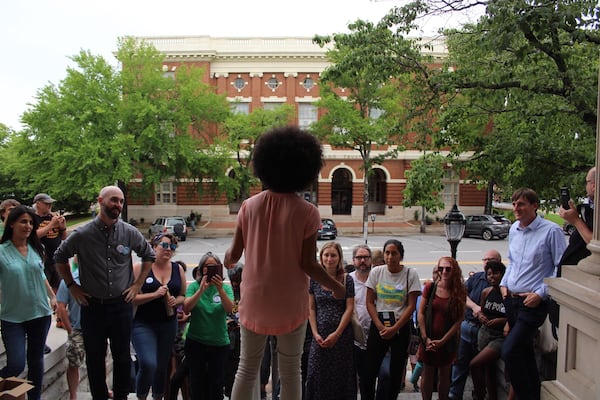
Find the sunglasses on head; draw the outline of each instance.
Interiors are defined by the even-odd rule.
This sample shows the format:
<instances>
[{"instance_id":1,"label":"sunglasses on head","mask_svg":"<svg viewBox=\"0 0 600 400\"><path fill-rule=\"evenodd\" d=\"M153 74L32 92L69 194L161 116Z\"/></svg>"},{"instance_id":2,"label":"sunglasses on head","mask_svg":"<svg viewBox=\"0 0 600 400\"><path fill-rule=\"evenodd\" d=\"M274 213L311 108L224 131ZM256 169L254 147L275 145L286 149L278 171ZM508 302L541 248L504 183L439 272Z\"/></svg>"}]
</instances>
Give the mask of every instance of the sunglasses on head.
<instances>
[{"instance_id":1,"label":"sunglasses on head","mask_svg":"<svg viewBox=\"0 0 600 400\"><path fill-rule=\"evenodd\" d=\"M177 245L172 243L162 242L160 242L159 245L164 249L169 249L170 247L170 250L174 251L177 249Z\"/></svg>"},{"instance_id":2,"label":"sunglasses on head","mask_svg":"<svg viewBox=\"0 0 600 400\"><path fill-rule=\"evenodd\" d=\"M448 266L447 267L439 266L438 268L438 272L443 272L445 270L446 272L450 272L452 271L452 267Z\"/></svg>"}]
</instances>

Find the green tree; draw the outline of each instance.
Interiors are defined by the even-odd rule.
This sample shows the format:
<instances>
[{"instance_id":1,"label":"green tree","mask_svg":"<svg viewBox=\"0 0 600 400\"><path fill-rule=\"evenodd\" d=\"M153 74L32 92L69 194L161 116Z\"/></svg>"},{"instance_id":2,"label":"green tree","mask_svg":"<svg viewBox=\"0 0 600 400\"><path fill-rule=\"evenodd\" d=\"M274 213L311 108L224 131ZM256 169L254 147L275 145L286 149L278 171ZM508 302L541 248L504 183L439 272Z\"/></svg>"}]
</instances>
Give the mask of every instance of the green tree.
<instances>
[{"instance_id":1,"label":"green tree","mask_svg":"<svg viewBox=\"0 0 600 400\"><path fill-rule=\"evenodd\" d=\"M559 186L571 183L575 175L585 173L594 162L600 35L600 4L596 1L579 0L571 1L527 2L520 0L510 0L475 2L460 1L419 0L393 11L394 19L414 21L429 14L449 14L479 5L485 5L485 14L474 24L468 24L459 29L445 31L449 53L446 66L434 81L446 94L448 102L440 119L436 145L449 147L457 154L473 150L473 156L464 164L473 179L485 184L496 183L507 193L520 186L532 187L544 198L556 198Z\"/></svg>"},{"instance_id":2,"label":"green tree","mask_svg":"<svg viewBox=\"0 0 600 400\"><path fill-rule=\"evenodd\" d=\"M230 184L227 189L227 196L229 201L242 201L250 196L250 188L258 183L258 179L253 174L251 168L254 146L256 142L262 134L274 128L288 125L294 116L295 108L287 103L272 110L266 110L258 107L248 114L239 113L231 115L225 122L223 126L223 134L215 144L218 147L230 151L235 157L229 177L224 177Z\"/></svg>"},{"instance_id":3,"label":"green tree","mask_svg":"<svg viewBox=\"0 0 600 400\"><path fill-rule=\"evenodd\" d=\"M40 90L35 103L22 117L25 127L24 131L10 134L6 145L4 171L15 179L15 186L32 196L39 191L48 192L70 204L69 210L85 207L96 197L100 187L117 181L123 187L134 178L141 178L140 190L147 191L161 181L192 177L196 178L199 192L204 179L223 174L229 155L209 147L210 131L229 115L229 105L224 96L216 95L210 86L202 81L203 70L180 68L174 80L164 76L162 68L163 56L148 44L128 38L120 39L117 57L124 67L118 71L101 57L84 50L72 58L76 66L68 68L66 78L57 85L50 84Z\"/></svg>"},{"instance_id":4,"label":"green tree","mask_svg":"<svg viewBox=\"0 0 600 400\"><path fill-rule=\"evenodd\" d=\"M316 104L327 112L312 126L317 134L326 139L330 144L355 150L360 154L364 176L363 234L366 240L368 219L368 179L374 165L379 164L403 150L408 134L423 120L429 118L431 110L428 100L436 96L423 96L409 101L405 94L412 92L415 84L421 85L430 72L428 65L431 61L422 51L425 45L414 39L407 38L408 29L385 17L381 22L375 24L359 20L349 25L350 33L340 33L330 37L315 36L314 41L322 46L333 43L333 47L326 53L332 63L321 75L321 100ZM375 145L387 146L388 150L374 154L373 149ZM336 92L335 88L344 88L343 98Z\"/></svg>"},{"instance_id":5,"label":"green tree","mask_svg":"<svg viewBox=\"0 0 600 400\"><path fill-rule=\"evenodd\" d=\"M38 192L48 192L58 199L83 199L87 204L97 196L99 188L118 179L129 179L133 174L133 168L127 154L128 141L119 134L119 120L118 115L121 87L118 72L101 57L94 56L89 52L83 51L71 58L77 66L68 68L66 77L58 86L50 84L38 91L36 102L23 115L24 130L13 136L10 146L11 158L7 166L14 175L20 188L32 196Z\"/></svg>"},{"instance_id":6,"label":"green tree","mask_svg":"<svg viewBox=\"0 0 600 400\"><path fill-rule=\"evenodd\" d=\"M421 233L425 233L426 229L426 216L427 212L434 213L444 208L444 203L441 197L443 189L444 166L446 162L446 158L438 154L432 153L425 153L422 157L411 162L411 168L405 172L407 180L406 186L403 193L404 198L403 203L404 207L421 206L421 222L420 229Z\"/></svg>"},{"instance_id":7,"label":"green tree","mask_svg":"<svg viewBox=\"0 0 600 400\"><path fill-rule=\"evenodd\" d=\"M19 187L15 176L7 166L12 161L13 155L10 144L16 133L10 128L0 122L0 201L9 198L14 198L23 203L26 200L27 196Z\"/></svg>"},{"instance_id":8,"label":"green tree","mask_svg":"<svg viewBox=\"0 0 600 400\"><path fill-rule=\"evenodd\" d=\"M226 154L209 148L210 125L222 123L230 114L229 104L224 95L217 95L209 84L203 82L204 69L184 65L179 67L173 78L166 77L163 70L164 56L151 45L131 38L125 38L120 41L117 57L123 66L121 74L122 86L122 97L120 111L121 128L122 134L129 142L127 148L136 171L143 174L142 190L152 190L155 185L165 180L194 177L198 183L197 188L200 192L203 188L203 179L212 179L221 175L227 162Z\"/></svg>"}]
</instances>

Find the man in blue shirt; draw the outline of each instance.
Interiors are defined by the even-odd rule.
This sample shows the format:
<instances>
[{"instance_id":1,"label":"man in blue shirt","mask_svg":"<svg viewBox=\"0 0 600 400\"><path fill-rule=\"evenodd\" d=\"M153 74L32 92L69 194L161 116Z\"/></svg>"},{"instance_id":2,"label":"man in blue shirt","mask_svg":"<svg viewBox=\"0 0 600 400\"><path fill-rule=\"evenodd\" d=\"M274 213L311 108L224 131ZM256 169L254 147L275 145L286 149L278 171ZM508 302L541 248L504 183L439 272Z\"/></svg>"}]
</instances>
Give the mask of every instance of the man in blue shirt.
<instances>
[{"instance_id":1,"label":"man in blue shirt","mask_svg":"<svg viewBox=\"0 0 600 400\"><path fill-rule=\"evenodd\" d=\"M479 313L481 310L481 294L483 290L488 287L488 283L485 271L485 267L489 261L493 261L502 262L502 257L498 251L493 249L485 252L482 258L483 266L483 270L475 273L465 282L467 293L465 316L460 329L460 341L458 351L457 358L452 367L452 379L449 392L449 399L462 399L465 385L469 372L469 366L470 362L478 352L478 333L480 325L478 318Z\"/></svg>"},{"instance_id":2,"label":"man in blue shirt","mask_svg":"<svg viewBox=\"0 0 600 400\"><path fill-rule=\"evenodd\" d=\"M500 284L508 319L506 330L510 329L502 349L502 357L514 391L519 399L539 400L541 384L534 353L533 340L539 328L547 317L547 287L543 280L547 277L555 276L556 269L567 246L561 227L537 215L537 209L539 205L539 198L536 192L528 188L517 189L512 198L513 212L517 220L511 227L509 235L509 265Z\"/></svg>"}]
</instances>

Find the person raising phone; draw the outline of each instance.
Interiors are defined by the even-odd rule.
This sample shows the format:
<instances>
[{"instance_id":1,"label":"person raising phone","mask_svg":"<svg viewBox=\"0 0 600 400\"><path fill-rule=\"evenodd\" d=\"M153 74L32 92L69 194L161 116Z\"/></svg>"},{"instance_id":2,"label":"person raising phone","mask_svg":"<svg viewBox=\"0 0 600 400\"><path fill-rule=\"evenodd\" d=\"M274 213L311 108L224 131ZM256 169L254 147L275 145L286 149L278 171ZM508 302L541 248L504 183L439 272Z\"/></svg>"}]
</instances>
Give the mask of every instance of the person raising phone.
<instances>
[{"instance_id":1,"label":"person raising phone","mask_svg":"<svg viewBox=\"0 0 600 400\"><path fill-rule=\"evenodd\" d=\"M184 351L190 370L191 396L192 400L223 400L223 394L225 367L230 342L226 320L227 314L233 310L233 290L231 286L223 283L222 266L220 259L209 251L201 257L198 263L198 271L194 277L195 281L189 284L184 302L184 313L191 313Z\"/></svg>"},{"instance_id":2,"label":"person raising phone","mask_svg":"<svg viewBox=\"0 0 600 400\"><path fill-rule=\"evenodd\" d=\"M562 265L576 265L581 259L585 258L591 254L586 245L591 241L593 233L593 225L594 195L596 183L596 168L592 167L588 172L586 176L586 198L582 204L577 205L570 199L568 200L569 208L562 206L558 209L559 216L576 228L569 240L569 244L563 255L557 271L557 277L561 277Z\"/></svg>"}]
</instances>

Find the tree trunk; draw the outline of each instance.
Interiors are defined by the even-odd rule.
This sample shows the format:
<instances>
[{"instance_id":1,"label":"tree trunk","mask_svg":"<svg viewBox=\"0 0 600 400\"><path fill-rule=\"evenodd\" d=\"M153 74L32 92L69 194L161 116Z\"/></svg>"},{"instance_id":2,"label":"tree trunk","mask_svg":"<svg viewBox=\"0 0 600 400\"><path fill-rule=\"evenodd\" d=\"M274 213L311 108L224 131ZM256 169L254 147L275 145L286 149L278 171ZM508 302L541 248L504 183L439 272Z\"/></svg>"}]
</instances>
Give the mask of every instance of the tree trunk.
<instances>
[{"instance_id":1,"label":"tree trunk","mask_svg":"<svg viewBox=\"0 0 600 400\"><path fill-rule=\"evenodd\" d=\"M492 214L492 208L494 181L489 181L487 186L486 195L486 201L485 205L484 214Z\"/></svg>"},{"instance_id":2,"label":"tree trunk","mask_svg":"<svg viewBox=\"0 0 600 400\"><path fill-rule=\"evenodd\" d=\"M368 171L366 168L365 170L363 182L364 191L363 196L364 194L363 201L363 237L366 245L368 241L368 203L369 199L368 184Z\"/></svg>"}]
</instances>

